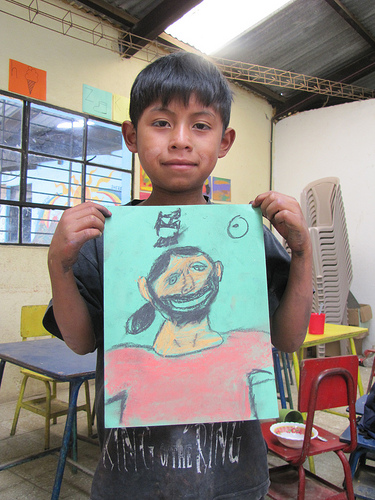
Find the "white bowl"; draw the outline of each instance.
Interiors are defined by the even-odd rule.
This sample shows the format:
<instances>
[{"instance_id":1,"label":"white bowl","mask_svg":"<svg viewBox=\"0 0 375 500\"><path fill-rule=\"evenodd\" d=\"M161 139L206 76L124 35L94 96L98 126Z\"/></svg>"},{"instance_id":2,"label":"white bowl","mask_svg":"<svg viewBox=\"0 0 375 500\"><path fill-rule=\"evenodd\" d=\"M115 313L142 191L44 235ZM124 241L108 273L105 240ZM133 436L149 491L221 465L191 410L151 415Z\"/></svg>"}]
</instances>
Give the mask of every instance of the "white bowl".
<instances>
[{"instance_id":1,"label":"white bowl","mask_svg":"<svg viewBox=\"0 0 375 500\"><path fill-rule=\"evenodd\" d=\"M305 428L305 424L301 423L287 422L280 422L272 425L270 428L271 433L285 446L292 448L302 448L304 438ZM311 439L315 439L318 435L318 431L313 427Z\"/></svg>"}]
</instances>

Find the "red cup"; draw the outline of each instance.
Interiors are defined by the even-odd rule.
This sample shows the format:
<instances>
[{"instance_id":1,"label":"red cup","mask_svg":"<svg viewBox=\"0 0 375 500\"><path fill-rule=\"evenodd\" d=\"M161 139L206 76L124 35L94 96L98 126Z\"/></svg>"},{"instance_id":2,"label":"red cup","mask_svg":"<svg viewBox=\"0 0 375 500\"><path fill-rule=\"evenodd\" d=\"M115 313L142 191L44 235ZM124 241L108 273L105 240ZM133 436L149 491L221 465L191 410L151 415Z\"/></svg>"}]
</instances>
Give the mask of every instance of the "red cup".
<instances>
[{"instance_id":1,"label":"red cup","mask_svg":"<svg viewBox=\"0 0 375 500\"><path fill-rule=\"evenodd\" d=\"M312 313L310 318L309 327L309 334L316 335L320 335L324 334L325 316L324 312L320 314L316 313Z\"/></svg>"}]
</instances>

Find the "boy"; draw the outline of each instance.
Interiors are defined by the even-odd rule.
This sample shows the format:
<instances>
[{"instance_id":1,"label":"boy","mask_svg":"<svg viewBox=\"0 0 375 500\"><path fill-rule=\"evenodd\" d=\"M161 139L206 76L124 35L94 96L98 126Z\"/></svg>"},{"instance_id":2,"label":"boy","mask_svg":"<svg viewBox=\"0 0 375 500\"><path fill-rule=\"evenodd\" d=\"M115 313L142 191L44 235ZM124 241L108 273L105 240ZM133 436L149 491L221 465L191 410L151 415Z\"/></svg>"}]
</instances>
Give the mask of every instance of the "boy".
<instances>
[{"instance_id":1,"label":"boy","mask_svg":"<svg viewBox=\"0 0 375 500\"><path fill-rule=\"evenodd\" d=\"M89 202L65 211L57 228L50 247L48 260L53 299L44 319L47 329L64 340L76 352L82 354L98 349L96 396L99 435L102 447L102 454L93 481L91 499L209 499L230 498L258 500L266 494L268 487L267 453L258 421L107 430L103 428L103 296L102 265L103 259L102 236L106 218L111 216L109 210L100 205ZM177 53L159 59L144 69L135 80L131 91L130 122L123 122L123 133L126 144L130 151L138 154L142 165L152 182L153 191L143 205L170 205L207 204L202 192L203 184L214 168L217 160L228 153L235 138L235 130L228 128L232 95L226 81L215 66L198 56L186 53ZM292 253L291 260L269 231L265 229L265 239L272 342L279 350L294 352L302 343L306 332L312 303L312 257L308 229L298 204L294 199L269 191L256 197L251 205L261 208L263 214L287 241ZM136 199L131 204L141 204Z\"/></svg>"}]
</instances>

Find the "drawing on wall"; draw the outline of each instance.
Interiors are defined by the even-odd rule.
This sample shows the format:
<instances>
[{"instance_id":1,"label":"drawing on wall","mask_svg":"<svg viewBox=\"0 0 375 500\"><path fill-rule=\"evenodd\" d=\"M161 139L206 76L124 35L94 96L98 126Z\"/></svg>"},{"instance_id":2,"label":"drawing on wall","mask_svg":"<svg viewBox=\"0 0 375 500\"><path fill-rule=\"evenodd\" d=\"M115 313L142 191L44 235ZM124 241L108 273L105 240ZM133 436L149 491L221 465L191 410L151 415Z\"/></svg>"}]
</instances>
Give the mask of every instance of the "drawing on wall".
<instances>
[{"instance_id":1,"label":"drawing on wall","mask_svg":"<svg viewBox=\"0 0 375 500\"><path fill-rule=\"evenodd\" d=\"M141 200L145 200L149 198L150 194L150 192L142 191L140 191L139 194L139 199Z\"/></svg>"},{"instance_id":2,"label":"drawing on wall","mask_svg":"<svg viewBox=\"0 0 375 500\"><path fill-rule=\"evenodd\" d=\"M83 112L111 120L112 118L112 94L109 92L89 86L90 85L83 84L82 104L82 108Z\"/></svg>"},{"instance_id":3,"label":"drawing on wall","mask_svg":"<svg viewBox=\"0 0 375 500\"><path fill-rule=\"evenodd\" d=\"M260 211L248 205L156 207L111 207L112 217L107 220L104 238L105 427L140 426L231 421L272 418L278 416L278 410L269 331L268 300L262 223Z\"/></svg>"},{"instance_id":4,"label":"drawing on wall","mask_svg":"<svg viewBox=\"0 0 375 500\"><path fill-rule=\"evenodd\" d=\"M213 192L212 197L214 201L220 201L231 202L231 181L232 180L218 177L213 177L212 190Z\"/></svg>"},{"instance_id":5,"label":"drawing on wall","mask_svg":"<svg viewBox=\"0 0 375 500\"><path fill-rule=\"evenodd\" d=\"M122 123L127 120L130 120L129 113L129 109L130 99L121 95L113 94L113 114L112 119L118 123Z\"/></svg>"},{"instance_id":6,"label":"drawing on wall","mask_svg":"<svg viewBox=\"0 0 375 500\"><path fill-rule=\"evenodd\" d=\"M212 196L211 178L211 176L209 176L204 183L203 188L203 194L211 200Z\"/></svg>"},{"instance_id":7,"label":"drawing on wall","mask_svg":"<svg viewBox=\"0 0 375 500\"><path fill-rule=\"evenodd\" d=\"M144 170L141 164L140 166L140 190L142 191L151 192L152 190L152 184L150 179Z\"/></svg>"},{"instance_id":8,"label":"drawing on wall","mask_svg":"<svg viewBox=\"0 0 375 500\"><path fill-rule=\"evenodd\" d=\"M82 186L80 180L73 173L70 183L62 182L55 183L56 194L45 198L44 203L52 206L50 209L39 209L40 217L35 217L35 221L38 221L34 231L36 235L33 240L33 243L44 244L49 244L59 221L61 214L53 208L55 205L67 206L69 199L73 200L72 207L81 203L81 194ZM104 186L111 182L112 173L106 178L100 176L99 180L95 174L97 169L87 170L87 177L85 191L86 195L86 199L111 206L113 205L121 205L122 201L120 197L107 186L107 190Z\"/></svg>"},{"instance_id":9,"label":"drawing on wall","mask_svg":"<svg viewBox=\"0 0 375 500\"><path fill-rule=\"evenodd\" d=\"M46 100L46 71L39 69L17 61L10 59L9 62L9 83L8 87L9 91L35 98L35 99Z\"/></svg>"}]
</instances>

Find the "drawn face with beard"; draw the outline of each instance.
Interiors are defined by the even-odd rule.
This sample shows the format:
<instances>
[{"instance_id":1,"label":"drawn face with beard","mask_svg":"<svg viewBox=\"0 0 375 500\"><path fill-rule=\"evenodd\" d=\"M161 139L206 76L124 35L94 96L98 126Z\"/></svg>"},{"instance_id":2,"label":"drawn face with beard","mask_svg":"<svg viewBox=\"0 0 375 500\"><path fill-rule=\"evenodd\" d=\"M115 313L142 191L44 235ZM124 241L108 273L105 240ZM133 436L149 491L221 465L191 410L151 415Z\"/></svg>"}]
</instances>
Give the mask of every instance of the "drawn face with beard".
<instances>
[{"instance_id":1,"label":"drawn face with beard","mask_svg":"<svg viewBox=\"0 0 375 500\"><path fill-rule=\"evenodd\" d=\"M143 278L148 294L148 299L153 305L165 318L180 326L193 322L201 322L208 314L211 306L217 295L222 274L222 265L219 261L213 262L208 255L193 247L186 247L180 250L186 255L171 254L167 265L155 278L155 273L151 273L147 279Z\"/></svg>"}]
</instances>

